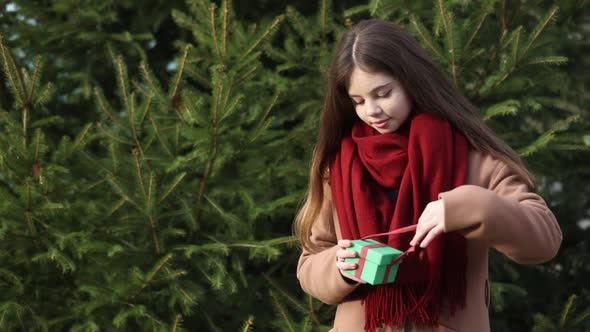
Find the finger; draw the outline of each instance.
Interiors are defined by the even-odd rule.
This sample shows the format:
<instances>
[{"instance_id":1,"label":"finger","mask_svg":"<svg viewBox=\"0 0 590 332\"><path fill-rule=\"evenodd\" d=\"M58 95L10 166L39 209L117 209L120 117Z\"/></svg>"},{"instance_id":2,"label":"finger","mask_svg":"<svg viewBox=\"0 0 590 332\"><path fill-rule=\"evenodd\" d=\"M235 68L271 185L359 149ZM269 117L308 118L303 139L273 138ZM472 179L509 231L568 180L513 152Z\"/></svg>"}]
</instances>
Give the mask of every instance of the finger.
<instances>
[{"instance_id":1,"label":"finger","mask_svg":"<svg viewBox=\"0 0 590 332\"><path fill-rule=\"evenodd\" d=\"M410 246L415 246L415 242L416 244L418 240L422 238L421 237L420 231L419 233L417 229L416 232L414 236L410 242Z\"/></svg>"},{"instance_id":2,"label":"finger","mask_svg":"<svg viewBox=\"0 0 590 332\"><path fill-rule=\"evenodd\" d=\"M357 268L357 264L356 263L352 263L340 262L340 261L336 263L337 268L341 270L353 270Z\"/></svg>"},{"instance_id":3,"label":"finger","mask_svg":"<svg viewBox=\"0 0 590 332\"><path fill-rule=\"evenodd\" d=\"M337 258L343 258L341 259L348 258L353 258L357 256L357 255L356 251L352 250L340 249L338 249L336 253Z\"/></svg>"},{"instance_id":4,"label":"finger","mask_svg":"<svg viewBox=\"0 0 590 332\"><path fill-rule=\"evenodd\" d=\"M424 235L424 230L426 222L425 220L419 220L415 233L415 234L410 243L412 246L419 242L420 241Z\"/></svg>"},{"instance_id":5,"label":"finger","mask_svg":"<svg viewBox=\"0 0 590 332\"><path fill-rule=\"evenodd\" d=\"M346 273L342 271L341 270L341 274L345 277L347 278L355 281L362 284L366 284L366 282L358 278L357 278L350 274Z\"/></svg>"},{"instance_id":6,"label":"finger","mask_svg":"<svg viewBox=\"0 0 590 332\"><path fill-rule=\"evenodd\" d=\"M365 284L367 283L359 278L355 277L355 276L343 271L342 268L340 271L341 275L347 278L355 281L359 283Z\"/></svg>"},{"instance_id":7,"label":"finger","mask_svg":"<svg viewBox=\"0 0 590 332\"><path fill-rule=\"evenodd\" d=\"M423 238L434 226L435 225L432 225L430 220L426 221L418 224L418 226L416 230L416 233L412 240L410 241L410 245L414 246L418 244Z\"/></svg>"},{"instance_id":8,"label":"finger","mask_svg":"<svg viewBox=\"0 0 590 332\"><path fill-rule=\"evenodd\" d=\"M431 203L429 203L425 208L421 214L418 220L418 223L424 222L425 220L429 219L429 218L431 214Z\"/></svg>"},{"instance_id":9,"label":"finger","mask_svg":"<svg viewBox=\"0 0 590 332\"><path fill-rule=\"evenodd\" d=\"M351 246L352 244L350 240L346 239L343 239L338 241L338 246L342 248L347 248Z\"/></svg>"},{"instance_id":10,"label":"finger","mask_svg":"<svg viewBox=\"0 0 590 332\"><path fill-rule=\"evenodd\" d=\"M433 240L439 235L443 233L443 230L442 225L437 225L436 227L432 228L421 243L420 242L420 247L424 248L430 244L432 240Z\"/></svg>"}]
</instances>

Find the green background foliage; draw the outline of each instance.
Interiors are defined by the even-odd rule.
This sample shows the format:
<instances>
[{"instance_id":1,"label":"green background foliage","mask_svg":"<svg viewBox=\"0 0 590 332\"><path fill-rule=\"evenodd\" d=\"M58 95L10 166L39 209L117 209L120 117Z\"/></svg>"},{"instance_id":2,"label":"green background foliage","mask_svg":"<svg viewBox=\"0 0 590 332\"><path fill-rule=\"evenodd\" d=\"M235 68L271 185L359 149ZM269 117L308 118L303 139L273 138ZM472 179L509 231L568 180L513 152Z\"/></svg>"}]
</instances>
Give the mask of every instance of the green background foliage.
<instances>
[{"instance_id":1,"label":"green background foliage","mask_svg":"<svg viewBox=\"0 0 590 332\"><path fill-rule=\"evenodd\" d=\"M590 125L586 73L590 35L586 1L328 1L143 1L14 1L0 2L1 64L4 83L0 87L0 331L125 331L130 330L201 331L328 331L335 309L302 293L294 273L300 249L291 234L291 225L306 188L310 154L314 144L329 62L337 39L350 24L371 17L394 21L410 31L448 74L449 78L479 107L488 124L523 156L538 180L538 190L556 214L565 236L558 257L542 265L520 266L492 251L490 263L492 331L582 331L590 329L590 261L588 254L590 221L589 186Z\"/></svg>"}]
</instances>

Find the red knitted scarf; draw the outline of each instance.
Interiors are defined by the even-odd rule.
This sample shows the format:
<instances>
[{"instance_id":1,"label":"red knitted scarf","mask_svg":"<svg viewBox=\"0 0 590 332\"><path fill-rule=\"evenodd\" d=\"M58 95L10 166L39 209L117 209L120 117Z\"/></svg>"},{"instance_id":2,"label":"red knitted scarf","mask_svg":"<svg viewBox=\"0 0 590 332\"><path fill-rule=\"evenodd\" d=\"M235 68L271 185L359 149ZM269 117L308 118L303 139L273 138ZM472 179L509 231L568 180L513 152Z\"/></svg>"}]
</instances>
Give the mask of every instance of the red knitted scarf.
<instances>
[{"instance_id":1,"label":"red knitted scarf","mask_svg":"<svg viewBox=\"0 0 590 332\"><path fill-rule=\"evenodd\" d=\"M380 134L362 121L355 123L350 136L343 138L340 149L330 167L330 181L343 239L357 239L373 234L390 231L417 223L420 215L428 203L438 199L439 193L450 190L465 183L467 170L468 144L463 135L452 128L448 122L434 117L426 113L418 113L394 133ZM407 319L419 326L436 326L443 301L450 306L451 314L459 307L465 307L466 282L465 273L467 263L465 238L461 234L452 232L439 236L417 255L410 255L401 263L396 281L391 284L371 286L364 297L365 315L365 330L374 331L384 324L391 326L402 326ZM403 251L408 249L413 233L384 236L375 239ZM398 190L396 206L384 188Z\"/></svg>"}]
</instances>

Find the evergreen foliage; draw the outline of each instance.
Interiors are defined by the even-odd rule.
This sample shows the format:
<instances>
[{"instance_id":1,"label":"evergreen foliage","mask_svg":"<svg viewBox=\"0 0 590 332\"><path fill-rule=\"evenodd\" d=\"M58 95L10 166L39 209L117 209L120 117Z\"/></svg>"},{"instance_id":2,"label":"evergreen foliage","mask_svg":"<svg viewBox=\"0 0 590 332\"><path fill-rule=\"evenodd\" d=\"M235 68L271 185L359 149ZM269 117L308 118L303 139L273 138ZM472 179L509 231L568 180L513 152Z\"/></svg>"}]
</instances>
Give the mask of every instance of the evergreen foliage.
<instances>
[{"instance_id":1,"label":"evergreen foliage","mask_svg":"<svg viewBox=\"0 0 590 332\"><path fill-rule=\"evenodd\" d=\"M588 179L587 161L590 150L590 132L585 75L580 72L589 58L572 50L588 46L589 30L578 31L583 1L557 5L542 2L474 1L357 1L349 7L327 0L317 1L317 10L308 14L295 5L278 6L261 0L256 5L280 14L260 17L255 23L242 18L233 1L189 0L182 2L89 1L83 5L65 0L56 1L45 10L34 1L19 0L2 9L0 52L4 83L0 93L0 331L117 331L138 330L175 331L323 331L328 330L335 310L302 293L294 274L299 250L291 233L292 218L304 193L329 62L337 37L354 22L371 17L386 18L408 28L447 73L449 77L481 110L482 117L523 156L537 177L539 189L557 216L565 235L561 253L554 261L538 266L518 266L495 252L490 259L492 330L581 331L590 328L588 232L579 221L590 218L589 189L579 185Z\"/></svg>"}]
</instances>

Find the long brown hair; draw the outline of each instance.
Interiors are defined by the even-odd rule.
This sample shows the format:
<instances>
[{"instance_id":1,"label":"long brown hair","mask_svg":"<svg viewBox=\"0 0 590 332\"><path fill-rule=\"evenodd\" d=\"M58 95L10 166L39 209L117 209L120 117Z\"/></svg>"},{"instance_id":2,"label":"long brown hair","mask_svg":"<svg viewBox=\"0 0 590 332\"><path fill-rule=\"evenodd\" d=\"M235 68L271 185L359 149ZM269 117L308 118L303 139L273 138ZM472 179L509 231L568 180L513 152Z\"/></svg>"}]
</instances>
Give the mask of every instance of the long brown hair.
<instances>
[{"instance_id":1,"label":"long brown hair","mask_svg":"<svg viewBox=\"0 0 590 332\"><path fill-rule=\"evenodd\" d=\"M304 248L313 252L317 251L310 240L312 226L319 215L324 197L323 186L327 178L327 170L339 148L341 139L350 132L353 124L358 118L347 92L351 74L355 66L367 72L383 72L394 76L402 85L413 103L413 108L448 120L450 124L464 134L473 149L488 153L503 161L517 173L530 187L534 189L534 180L517 153L498 137L482 120L477 109L446 77L436 64L413 37L403 29L392 22L372 19L359 22L350 29L341 37L330 67L326 94L324 100L317 142L312 157L308 191L304 203L295 219L294 230Z\"/></svg>"}]
</instances>

